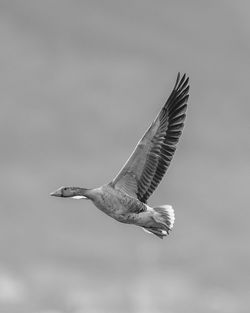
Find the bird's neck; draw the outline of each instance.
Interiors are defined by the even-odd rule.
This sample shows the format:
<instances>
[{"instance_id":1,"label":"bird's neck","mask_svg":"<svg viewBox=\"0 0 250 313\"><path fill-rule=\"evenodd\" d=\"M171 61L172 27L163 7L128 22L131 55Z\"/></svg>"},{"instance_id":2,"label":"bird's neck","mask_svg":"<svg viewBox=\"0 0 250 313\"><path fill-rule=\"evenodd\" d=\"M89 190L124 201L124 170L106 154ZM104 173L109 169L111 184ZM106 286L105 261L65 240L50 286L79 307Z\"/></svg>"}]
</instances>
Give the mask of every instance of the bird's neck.
<instances>
[{"instance_id":1,"label":"bird's neck","mask_svg":"<svg viewBox=\"0 0 250 313\"><path fill-rule=\"evenodd\" d=\"M83 197L89 199L90 199L90 193L91 195L90 191L91 189L84 188L78 187L72 187L73 192L73 196L76 197Z\"/></svg>"}]
</instances>

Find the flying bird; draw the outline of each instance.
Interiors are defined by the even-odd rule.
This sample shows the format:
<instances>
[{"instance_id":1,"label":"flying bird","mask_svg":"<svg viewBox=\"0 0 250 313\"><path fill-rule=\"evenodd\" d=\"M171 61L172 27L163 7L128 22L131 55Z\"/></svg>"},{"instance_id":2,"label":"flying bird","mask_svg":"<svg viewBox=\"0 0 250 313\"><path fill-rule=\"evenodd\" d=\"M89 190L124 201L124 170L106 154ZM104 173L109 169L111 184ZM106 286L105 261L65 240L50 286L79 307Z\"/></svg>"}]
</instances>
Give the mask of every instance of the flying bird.
<instances>
[{"instance_id":1,"label":"flying bird","mask_svg":"<svg viewBox=\"0 0 250 313\"><path fill-rule=\"evenodd\" d=\"M175 219L174 211L171 205L164 205L152 208L147 204L147 200L157 187L169 166L175 151L177 143L183 130L189 94L189 78L184 74L181 78L179 73L178 73L175 85L168 99L157 116L136 146L130 157L114 179L109 183L97 188L90 189L78 187L61 187L50 195L52 196L79 199L88 199L92 201L96 207L111 217L120 222L130 224L134 224L141 227L146 231L155 235L162 239L173 227Z\"/></svg>"}]
</instances>

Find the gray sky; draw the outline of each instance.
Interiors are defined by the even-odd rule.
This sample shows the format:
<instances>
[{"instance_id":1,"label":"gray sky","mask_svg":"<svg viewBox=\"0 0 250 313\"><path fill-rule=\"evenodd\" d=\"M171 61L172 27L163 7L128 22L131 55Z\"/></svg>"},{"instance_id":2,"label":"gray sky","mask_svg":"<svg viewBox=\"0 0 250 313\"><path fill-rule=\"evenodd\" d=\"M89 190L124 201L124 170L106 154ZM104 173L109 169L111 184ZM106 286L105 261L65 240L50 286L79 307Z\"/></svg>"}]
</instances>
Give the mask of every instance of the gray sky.
<instances>
[{"instance_id":1,"label":"gray sky","mask_svg":"<svg viewBox=\"0 0 250 313\"><path fill-rule=\"evenodd\" d=\"M63 1L0 1L1 116L0 133L1 150L0 253L0 312L11 313L80 312L184 312L247 312L249 308L249 249L249 130L250 22L248 1ZM167 175L149 202L151 206L167 203L172 204L176 214L175 228L169 237L161 241L135 227L117 223L100 212L88 201L71 201L50 198L48 194L61 185L93 187L109 182L120 168L169 95L179 71L190 76L190 96L188 113L184 131Z\"/></svg>"}]
</instances>

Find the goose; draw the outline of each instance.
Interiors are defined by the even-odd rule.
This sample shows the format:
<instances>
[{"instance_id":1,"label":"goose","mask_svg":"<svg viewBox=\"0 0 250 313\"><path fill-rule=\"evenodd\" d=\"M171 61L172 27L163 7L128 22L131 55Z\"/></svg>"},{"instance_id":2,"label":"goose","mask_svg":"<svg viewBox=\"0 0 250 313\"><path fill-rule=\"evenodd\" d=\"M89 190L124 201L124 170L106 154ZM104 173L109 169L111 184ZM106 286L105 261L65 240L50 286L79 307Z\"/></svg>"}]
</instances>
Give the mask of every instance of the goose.
<instances>
[{"instance_id":1,"label":"goose","mask_svg":"<svg viewBox=\"0 0 250 313\"><path fill-rule=\"evenodd\" d=\"M181 77L179 72L174 87L168 99L157 116L136 146L130 157L113 180L109 183L96 188L89 189L78 187L61 187L50 194L51 196L78 199L88 199L92 201L97 208L116 220L123 223L132 224L142 227L145 231L155 235L162 239L172 230L175 220L175 216L174 211L171 205L164 205L155 207L151 207L147 204L147 200L157 187L163 177L169 166L176 149L176 145L182 132L186 115L187 103L189 96L189 79L185 74Z\"/></svg>"}]
</instances>

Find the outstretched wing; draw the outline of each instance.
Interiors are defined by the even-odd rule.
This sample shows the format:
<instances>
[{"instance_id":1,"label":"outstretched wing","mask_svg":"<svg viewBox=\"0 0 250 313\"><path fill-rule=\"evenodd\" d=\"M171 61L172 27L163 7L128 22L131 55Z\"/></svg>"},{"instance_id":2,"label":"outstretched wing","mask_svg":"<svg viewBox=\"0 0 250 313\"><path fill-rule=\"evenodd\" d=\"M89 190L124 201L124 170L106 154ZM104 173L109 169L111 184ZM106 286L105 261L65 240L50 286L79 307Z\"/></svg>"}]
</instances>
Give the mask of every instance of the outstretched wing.
<instances>
[{"instance_id":1,"label":"outstretched wing","mask_svg":"<svg viewBox=\"0 0 250 313\"><path fill-rule=\"evenodd\" d=\"M184 74L181 79L179 72L173 90L164 106L159 113L156 118L137 145L135 149L121 170L111 183L115 189L121 190L145 203L149 197L157 187L168 168L175 151L177 143L182 132L186 115L187 104L189 87L188 82L189 78Z\"/></svg>"}]
</instances>

